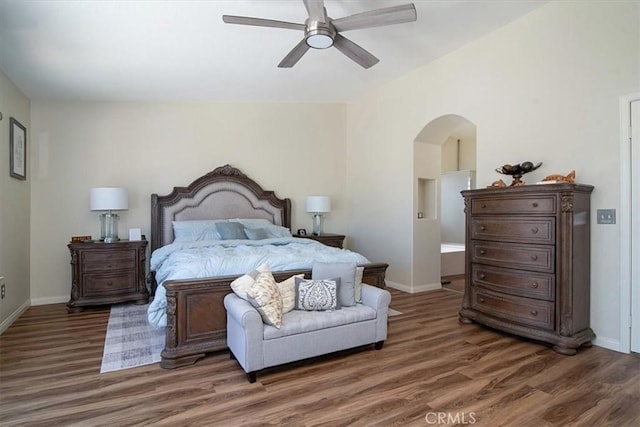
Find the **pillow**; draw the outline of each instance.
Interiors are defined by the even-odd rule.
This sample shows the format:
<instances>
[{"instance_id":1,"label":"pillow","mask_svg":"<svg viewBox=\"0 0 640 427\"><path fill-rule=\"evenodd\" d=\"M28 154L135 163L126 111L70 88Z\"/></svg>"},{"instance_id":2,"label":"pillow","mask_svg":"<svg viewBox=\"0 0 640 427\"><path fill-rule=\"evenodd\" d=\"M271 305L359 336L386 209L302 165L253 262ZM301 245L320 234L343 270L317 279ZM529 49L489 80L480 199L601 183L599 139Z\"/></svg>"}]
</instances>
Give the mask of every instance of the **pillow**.
<instances>
[{"instance_id":1,"label":"pillow","mask_svg":"<svg viewBox=\"0 0 640 427\"><path fill-rule=\"evenodd\" d=\"M340 278L336 278L332 280L308 280L296 277L295 280L295 308L299 310L312 311L325 311L339 309L340 307L338 296L338 289L340 285Z\"/></svg>"},{"instance_id":2,"label":"pillow","mask_svg":"<svg viewBox=\"0 0 640 427\"><path fill-rule=\"evenodd\" d=\"M355 286L356 264L352 262L346 263L332 263L314 262L312 269L312 279L316 280L331 279L336 277L340 277L340 289L338 295L340 306L353 306L356 304L355 295Z\"/></svg>"},{"instance_id":3,"label":"pillow","mask_svg":"<svg viewBox=\"0 0 640 427\"><path fill-rule=\"evenodd\" d=\"M221 222L227 222L227 220L188 220L184 221L172 221L174 236L174 241L188 241L211 240L220 240L221 238L216 225Z\"/></svg>"},{"instance_id":4,"label":"pillow","mask_svg":"<svg viewBox=\"0 0 640 427\"><path fill-rule=\"evenodd\" d=\"M261 228L265 229L267 233L269 238L275 238L292 237L290 230L288 228L276 225L269 221L269 220L257 218L244 219L242 218L235 218L228 221L239 223L243 225L247 229L256 229Z\"/></svg>"},{"instance_id":5,"label":"pillow","mask_svg":"<svg viewBox=\"0 0 640 427\"><path fill-rule=\"evenodd\" d=\"M247 238L251 240L259 240L266 239L270 237L267 231L263 228L256 228L254 229L246 228L245 227L244 232Z\"/></svg>"},{"instance_id":6,"label":"pillow","mask_svg":"<svg viewBox=\"0 0 640 427\"><path fill-rule=\"evenodd\" d=\"M283 314L287 313L295 308L296 295L295 290L295 278L304 278L304 274L300 274L292 276L281 282L277 283L282 298L283 304L283 309L282 307Z\"/></svg>"},{"instance_id":7,"label":"pillow","mask_svg":"<svg viewBox=\"0 0 640 427\"><path fill-rule=\"evenodd\" d=\"M221 222L216 224L217 229L222 239L226 240L245 239L246 241L247 237L245 234L243 225L235 222Z\"/></svg>"},{"instance_id":8,"label":"pillow","mask_svg":"<svg viewBox=\"0 0 640 427\"><path fill-rule=\"evenodd\" d=\"M248 300L256 309L260 314L264 323L275 327L279 329L282 323L282 310L283 302L277 285L271 272L260 272L256 278L255 282L247 292Z\"/></svg>"},{"instance_id":9,"label":"pillow","mask_svg":"<svg viewBox=\"0 0 640 427\"><path fill-rule=\"evenodd\" d=\"M270 271L267 263L263 263L255 269L239 277L233 281L230 285L234 293L239 297L245 300L248 300L247 292L255 282L255 280L260 272L266 272Z\"/></svg>"},{"instance_id":10,"label":"pillow","mask_svg":"<svg viewBox=\"0 0 640 427\"><path fill-rule=\"evenodd\" d=\"M355 282L355 290L354 294L356 303L362 303L362 282L364 267L357 267L356 269Z\"/></svg>"}]
</instances>

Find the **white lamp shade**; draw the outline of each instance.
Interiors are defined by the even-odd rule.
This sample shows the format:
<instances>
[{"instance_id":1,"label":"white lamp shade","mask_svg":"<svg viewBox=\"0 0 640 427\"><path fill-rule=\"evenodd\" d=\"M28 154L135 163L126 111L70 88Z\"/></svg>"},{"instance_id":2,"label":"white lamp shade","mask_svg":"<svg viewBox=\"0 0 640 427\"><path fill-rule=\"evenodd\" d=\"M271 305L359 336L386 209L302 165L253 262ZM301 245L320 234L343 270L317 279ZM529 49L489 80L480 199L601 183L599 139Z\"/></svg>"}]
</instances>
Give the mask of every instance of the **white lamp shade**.
<instances>
[{"instance_id":1,"label":"white lamp shade","mask_svg":"<svg viewBox=\"0 0 640 427\"><path fill-rule=\"evenodd\" d=\"M124 188L105 187L101 188L92 188L90 191L90 208L92 211L101 210L124 210L128 209L128 191Z\"/></svg>"},{"instance_id":2,"label":"white lamp shade","mask_svg":"<svg viewBox=\"0 0 640 427\"><path fill-rule=\"evenodd\" d=\"M320 213L325 213L331 211L331 204L329 196L308 196L306 204L307 212Z\"/></svg>"}]
</instances>

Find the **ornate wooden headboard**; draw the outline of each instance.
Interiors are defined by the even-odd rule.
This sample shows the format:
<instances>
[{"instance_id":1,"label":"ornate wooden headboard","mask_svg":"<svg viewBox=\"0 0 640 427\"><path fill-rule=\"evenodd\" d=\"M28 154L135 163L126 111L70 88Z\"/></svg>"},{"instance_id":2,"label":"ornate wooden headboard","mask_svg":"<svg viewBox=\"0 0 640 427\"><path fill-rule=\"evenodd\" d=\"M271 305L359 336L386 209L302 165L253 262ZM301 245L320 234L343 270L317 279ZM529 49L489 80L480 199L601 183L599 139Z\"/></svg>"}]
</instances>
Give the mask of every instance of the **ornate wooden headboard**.
<instances>
[{"instance_id":1,"label":"ornate wooden headboard","mask_svg":"<svg viewBox=\"0 0 640 427\"><path fill-rule=\"evenodd\" d=\"M172 222L186 220L226 219L239 218L261 218L270 220L273 224L291 228L291 202L289 198L282 199L278 198L273 191L266 191L258 184L239 170L227 164L216 169L198 178L186 187L175 187L171 193L165 196L151 195L151 251L173 242L174 238Z\"/></svg>"}]
</instances>

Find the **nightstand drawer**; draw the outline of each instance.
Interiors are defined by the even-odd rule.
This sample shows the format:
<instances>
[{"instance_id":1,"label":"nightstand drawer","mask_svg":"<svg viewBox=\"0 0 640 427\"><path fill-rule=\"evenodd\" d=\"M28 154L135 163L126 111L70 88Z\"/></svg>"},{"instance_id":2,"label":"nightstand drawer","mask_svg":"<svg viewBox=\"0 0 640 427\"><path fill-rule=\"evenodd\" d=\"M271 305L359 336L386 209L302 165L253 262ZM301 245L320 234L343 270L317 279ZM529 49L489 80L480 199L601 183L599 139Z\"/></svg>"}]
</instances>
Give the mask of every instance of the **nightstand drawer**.
<instances>
[{"instance_id":1,"label":"nightstand drawer","mask_svg":"<svg viewBox=\"0 0 640 427\"><path fill-rule=\"evenodd\" d=\"M495 317L538 328L550 330L554 330L554 303L550 302L495 293L487 290L482 290L472 286L471 293L471 304L472 308Z\"/></svg>"},{"instance_id":2,"label":"nightstand drawer","mask_svg":"<svg viewBox=\"0 0 640 427\"><path fill-rule=\"evenodd\" d=\"M539 213L554 214L556 211L556 198L552 196L536 196L534 197L524 197L516 199L512 198L472 199L471 204L471 213L475 215L480 214L534 214Z\"/></svg>"},{"instance_id":3,"label":"nightstand drawer","mask_svg":"<svg viewBox=\"0 0 640 427\"><path fill-rule=\"evenodd\" d=\"M134 248L130 250L106 251L88 251L82 253L82 268L83 272L99 271L117 269L135 269L136 253Z\"/></svg>"},{"instance_id":4,"label":"nightstand drawer","mask_svg":"<svg viewBox=\"0 0 640 427\"><path fill-rule=\"evenodd\" d=\"M489 289L497 292L501 292L513 295L555 301L555 276L551 274L537 273L519 270L513 270L497 267L492 267L484 265L472 264L472 276L471 280L473 285Z\"/></svg>"},{"instance_id":5,"label":"nightstand drawer","mask_svg":"<svg viewBox=\"0 0 640 427\"><path fill-rule=\"evenodd\" d=\"M136 282L135 271L127 272L109 274L86 274L84 277L84 286L85 296L105 295L114 293L113 292L130 290L134 292Z\"/></svg>"},{"instance_id":6,"label":"nightstand drawer","mask_svg":"<svg viewBox=\"0 0 640 427\"><path fill-rule=\"evenodd\" d=\"M484 264L517 269L523 269L543 272L548 273L553 273L555 269L555 250L554 246L535 245L527 245L471 240L471 261L475 263Z\"/></svg>"},{"instance_id":7,"label":"nightstand drawer","mask_svg":"<svg viewBox=\"0 0 640 427\"><path fill-rule=\"evenodd\" d=\"M471 223L471 238L477 239L513 242L522 242L544 244L553 244L555 241L555 222L554 218L526 219L494 217L475 217Z\"/></svg>"}]
</instances>

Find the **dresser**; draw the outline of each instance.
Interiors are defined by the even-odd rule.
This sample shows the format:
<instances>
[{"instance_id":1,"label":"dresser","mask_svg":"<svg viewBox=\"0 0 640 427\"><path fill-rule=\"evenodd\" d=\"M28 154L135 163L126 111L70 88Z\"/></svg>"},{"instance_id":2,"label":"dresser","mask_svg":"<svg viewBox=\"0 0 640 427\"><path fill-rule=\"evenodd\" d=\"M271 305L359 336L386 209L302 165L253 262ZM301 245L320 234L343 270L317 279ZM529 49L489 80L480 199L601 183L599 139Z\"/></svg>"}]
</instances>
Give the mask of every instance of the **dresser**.
<instances>
[{"instance_id":1,"label":"dresser","mask_svg":"<svg viewBox=\"0 0 640 427\"><path fill-rule=\"evenodd\" d=\"M321 235L312 235L314 234L307 235L303 235L295 234L294 237L312 239L324 244L325 245L334 247L339 248L343 248L343 243L346 236L344 235L328 233L325 233Z\"/></svg>"},{"instance_id":2,"label":"dresser","mask_svg":"<svg viewBox=\"0 0 640 427\"><path fill-rule=\"evenodd\" d=\"M149 296L145 280L146 250L147 240L135 241L120 240L116 242L106 243L98 241L74 242L68 245L71 257L72 277L71 297L67 305L69 312L81 311L85 306L94 306L133 301L137 304L144 304L148 302Z\"/></svg>"},{"instance_id":3,"label":"dresser","mask_svg":"<svg viewBox=\"0 0 640 427\"><path fill-rule=\"evenodd\" d=\"M589 347L595 336L589 325L590 311L590 196L593 186L562 183L502 188L494 188L463 191L466 218L465 291L459 316L462 323L476 322L502 331L552 344L555 351L567 355L574 355L579 347Z\"/></svg>"}]
</instances>

